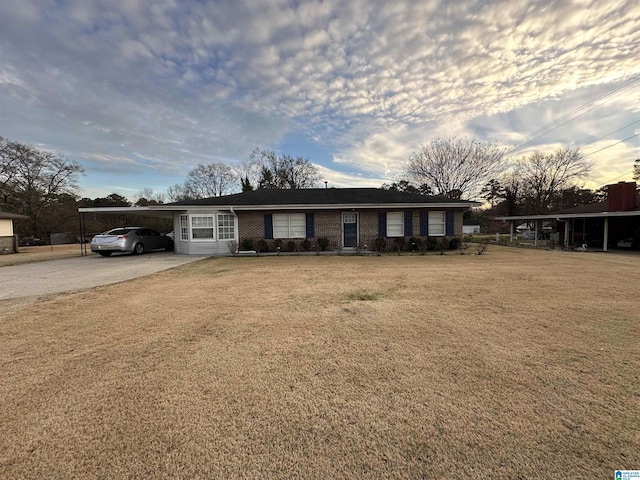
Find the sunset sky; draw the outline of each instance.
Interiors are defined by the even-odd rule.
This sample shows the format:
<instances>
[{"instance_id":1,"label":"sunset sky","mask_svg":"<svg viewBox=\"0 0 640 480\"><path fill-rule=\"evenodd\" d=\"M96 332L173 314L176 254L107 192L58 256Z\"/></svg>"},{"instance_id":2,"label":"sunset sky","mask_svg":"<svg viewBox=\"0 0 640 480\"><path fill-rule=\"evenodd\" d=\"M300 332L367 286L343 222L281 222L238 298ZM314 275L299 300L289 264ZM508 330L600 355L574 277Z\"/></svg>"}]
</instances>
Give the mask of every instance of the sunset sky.
<instances>
[{"instance_id":1,"label":"sunset sky","mask_svg":"<svg viewBox=\"0 0 640 480\"><path fill-rule=\"evenodd\" d=\"M425 142L441 137L460 136L509 145L515 157L564 145L580 146L595 166L586 186L596 187L610 181L630 180L633 160L640 157L640 2L618 0L506 1L249 0L3 0L0 4L0 136L61 153L81 163L86 173L80 180L83 196L103 196L113 192L132 197L145 187L160 192L184 180L188 171L199 163L222 161L234 165L246 160L256 146L310 159L319 169L323 180L336 187L379 186L394 179L402 163Z\"/></svg>"}]
</instances>

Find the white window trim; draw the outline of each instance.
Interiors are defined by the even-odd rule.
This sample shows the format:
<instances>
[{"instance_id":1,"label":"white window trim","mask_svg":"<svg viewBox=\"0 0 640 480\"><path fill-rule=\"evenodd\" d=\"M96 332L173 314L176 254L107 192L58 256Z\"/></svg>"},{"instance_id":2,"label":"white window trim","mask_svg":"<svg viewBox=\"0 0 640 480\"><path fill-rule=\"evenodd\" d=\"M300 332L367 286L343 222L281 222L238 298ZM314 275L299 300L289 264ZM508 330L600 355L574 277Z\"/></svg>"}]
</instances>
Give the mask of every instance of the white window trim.
<instances>
[{"instance_id":1,"label":"white window trim","mask_svg":"<svg viewBox=\"0 0 640 480\"><path fill-rule=\"evenodd\" d=\"M179 236L178 238L182 241L189 241L191 233L189 215L187 214L179 214ZM184 227L185 229L185 225L183 225L183 219L186 224L186 231L182 231Z\"/></svg>"},{"instance_id":2,"label":"white window trim","mask_svg":"<svg viewBox=\"0 0 640 480\"><path fill-rule=\"evenodd\" d=\"M428 211L428 236L440 237L446 236L446 211ZM438 222L432 222L432 215L437 213L442 214L442 223ZM432 225L442 225L443 233L433 233Z\"/></svg>"},{"instance_id":3,"label":"white window trim","mask_svg":"<svg viewBox=\"0 0 640 480\"><path fill-rule=\"evenodd\" d=\"M306 238L306 213L283 213L273 214L272 217L273 239L295 239ZM301 235L292 235L291 228L291 219L292 215L300 215L304 220L303 230ZM287 221L287 236L283 236L276 234L276 217L286 217Z\"/></svg>"},{"instance_id":4,"label":"white window trim","mask_svg":"<svg viewBox=\"0 0 640 480\"><path fill-rule=\"evenodd\" d=\"M398 237L404 237L404 212L386 212L386 236L391 238ZM397 216L399 215L401 220L400 227L400 233L398 234L394 233L390 233L389 228L390 223L389 221L390 215ZM398 225L397 223L394 225Z\"/></svg>"},{"instance_id":5,"label":"white window trim","mask_svg":"<svg viewBox=\"0 0 640 480\"><path fill-rule=\"evenodd\" d=\"M190 241L197 242L208 242L217 241L217 214L191 214L189 217L189 231ZM213 236L206 238L193 238L193 218L213 218L213 226L211 227L213 231ZM210 228L208 227L195 227L198 228Z\"/></svg>"},{"instance_id":6,"label":"white window trim","mask_svg":"<svg viewBox=\"0 0 640 480\"><path fill-rule=\"evenodd\" d=\"M231 213L216 213L217 239L220 241L230 241L235 240L236 236L236 221L235 216ZM224 216L231 217L233 224L231 227L232 229L232 236L229 238L222 238L220 230L222 228L230 228L227 226L220 226L220 219Z\"/></svg>"}]
</instances>

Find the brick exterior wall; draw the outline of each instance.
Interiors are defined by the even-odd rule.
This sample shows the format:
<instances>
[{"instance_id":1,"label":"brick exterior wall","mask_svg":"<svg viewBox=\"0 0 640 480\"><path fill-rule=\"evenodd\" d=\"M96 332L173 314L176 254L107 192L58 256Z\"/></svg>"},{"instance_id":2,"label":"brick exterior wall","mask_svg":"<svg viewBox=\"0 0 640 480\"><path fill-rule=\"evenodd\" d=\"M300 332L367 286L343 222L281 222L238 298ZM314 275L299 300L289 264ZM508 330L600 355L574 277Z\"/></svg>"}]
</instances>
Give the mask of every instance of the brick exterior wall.
<instances>
[{"instance_id":1,"label":"brick exterior wall","mask_svg":"<svg viewBox=\"0 0 640 480\"><path fill-rule=\"evenodd\" d=\"M258 211L243 211L235 212L238 216L238 225L239 241L241 248L243 240L250 240L255 243L264 238L264 215L271 213L314 213L315 237L309 239L312 244L316 243L319 238L327 238L329 242L328 250L338 250L342 248L342 212L348 213L354 210L298 210ZM380 210L367 210L355 210L359 217L359 243L366 245L368 249L374 249L375 240L378 236L378 213L383 212L404 212L404 209ZM420 233L420 211L430 211L429 209L412 210L412 235L418 237ZM463 209L454 212L454 236L462 236L463 214ZM268 244L273 245L274 240L268 240ZM303 239L292 239L299 243ZM442 211L442 209L433 208L434 211ZM282 241L287 242L287 238Z\"/></svg>"}]
</instances>

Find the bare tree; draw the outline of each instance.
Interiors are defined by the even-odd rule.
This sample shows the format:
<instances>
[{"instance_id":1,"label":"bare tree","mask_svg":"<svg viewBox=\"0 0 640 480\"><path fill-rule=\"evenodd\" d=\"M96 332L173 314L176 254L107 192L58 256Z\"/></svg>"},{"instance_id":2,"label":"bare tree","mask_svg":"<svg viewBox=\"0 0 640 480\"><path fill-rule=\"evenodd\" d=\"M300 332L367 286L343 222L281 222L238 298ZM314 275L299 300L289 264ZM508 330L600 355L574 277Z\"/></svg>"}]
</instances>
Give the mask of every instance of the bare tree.
<instances>
[{"instance_id":1,"label":"bare tree","mask_svg":"<svg viewBox=\"0 0 640 480\"><path fill-rule=\"evenodd\" d=\"M40 235L50 228L49 220L46 213L48 208L57 203L62 195L66 195L74 197L78 188L77 181L79 175L83 173L82 167L75 161L69 159L62 155L43 150L39 150L31 146L3 140L0 144L1 153L0 160L0 184L4 198L5 206L16 212L29 216L31 234Z\"/></svg>"},{"instance_id":2,"label":"bare tree","mask_svg":"<svg viewBox=\"0 0 640 480\"><path fill-rule=\"evenodd\" d=\"M257 148L251 153L248 168L252 171L252 175L255 179L254 183L260 188L296 189L311 188L315 187L319 183L320 177L317 169L308 159L301 157L293 157L289 155L277 155L273 150L262 150Z\"/></svg>"},{"instance_id":3,"label":"bare tree","mask_svg":"<svg viewBox=\"0 0 640 480\"><path fill-rule=\"evenodd\" d=\"M442 195L452 198L460 198L464 196L474 198L479 195L482 188L489 180L498 176L505 170L507 163L506 154L507 148L491 143L479 142L474 140L450 138L448 139L438 139L422 145L420 150L410 156L403 170L404 176L414 183L419 185L426 184L436 195Z\"/></svg>"},{"instance_id":4,"label":"bare tree","mask_svg":"<svg viewBox=\"0 0 640 480\"><path fill-rule=\"evenodd\" d=\"M640 182L640 158L636 159L635 159L633 167L633 177L632 177L636 182Z\"/></svg>"},{"instance_id":5,"label":"bare tree","mask_svg":"<svg viewBox=\"0 0 640 480\"><path fill-rule=\"evenodd\" d=\"M146 187L137 193L134 205L154 205L163 204L165 201L165 194L161 192L155 193L152 188Z\"/></svg>"},{"instance_id":6,"label":"bare tree","mask_svg":"<svg viewBox=\"0 0 640 480\"><path fill-rule=\"evenodd\" d=\"M520 178L525 191L524 195L530 200L529 213L536 214L545 213L551 205L553 198L562 190L571 186L577 181L585 177L590 171L591 165L584 157L578 147L562 147L554 152L545 154L537 152L519 161L516 168L516 173Z\"/></svg>"},{"instance_id":7,"label":"bare tree","mask_svg":"<svg viewBox=\"0 0 640 480\"><path fill-rule=\"evenodd\" d=\"M239 179L237 173L229 166L220 162L216 162L208 164L200 164L194 169L189 172L185 184L185 189L192 198L203 198L219 196L231 193L238 190L239 184Z\"/></svg>"},{"instance_id":8,"label":"bare tree","mask_svg":"<svg viewBox=\"0 0 640 480\"><path fill-rule=\"evenodd\" d=\"M184 183L182 184L175 184L167 188L166 196L169 202L177 202L186 200L190 200L195 199L188 190Z\"/></svg>"}]
</instances>

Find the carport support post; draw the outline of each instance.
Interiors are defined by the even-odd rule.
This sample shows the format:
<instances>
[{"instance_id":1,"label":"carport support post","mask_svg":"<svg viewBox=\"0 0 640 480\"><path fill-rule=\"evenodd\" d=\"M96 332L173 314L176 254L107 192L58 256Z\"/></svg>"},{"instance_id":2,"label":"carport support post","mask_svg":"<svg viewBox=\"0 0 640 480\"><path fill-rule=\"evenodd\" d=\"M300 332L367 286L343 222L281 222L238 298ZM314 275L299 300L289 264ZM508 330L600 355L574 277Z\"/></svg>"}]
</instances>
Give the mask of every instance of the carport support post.
<instances>
[{"instance_id":1,"label":"carport support post","mask_svg":"<svg viewBox=\"0 0 640 480\"><path fill-rule=\"evenodd\" d=\"M565 248L568 250L569 248L569 221L567 218L564 223L565 224L564 237Z\"/></svg>"},{"instance_id":2,"label":"carport support post","mask_svg":"<svg viewBox=\"0 0 640 480\"><path fill-rule=\"evenodd\" d=\"M514 222L515 221L511 220L510 225L510 244L513 244L514 236Z\"/></svg>"},{"instance_id":3,"label":"carport support post","mask_svg":"<svg viewBox=\"0 0 640 480\"><path fill-rule=\"evenodd\" d=\"M603 247L603 251L606 252L608 251L608 239L609 223L609 219L608 217L604 217L604 226Z\"/></svg>"},{"instance_id":4,"label":"carport support post","mask_svg":"<svg viewBox=\"0 0 640 480\"><path fill-rule=\"evenodd\" d=\"M536 219L534 223L534 246L537 247L538 243L538 220Z\"/></svg>"}]
</instances>

